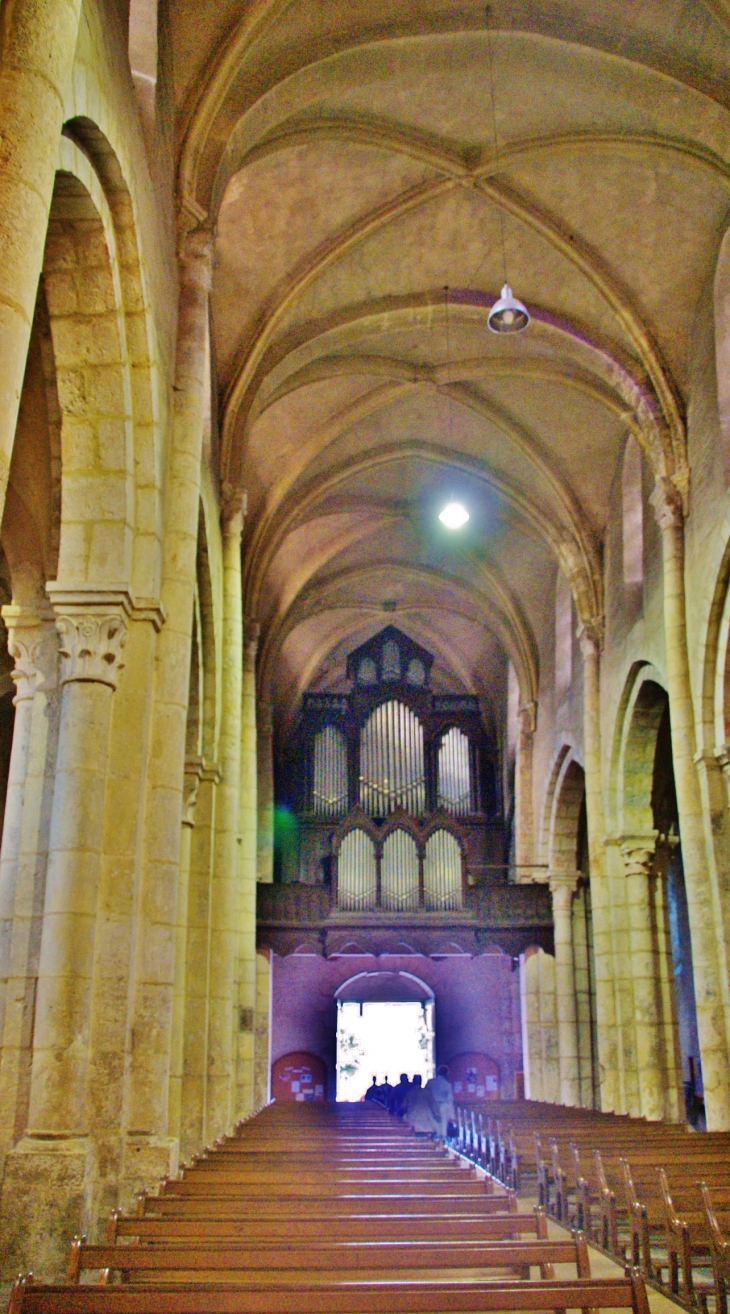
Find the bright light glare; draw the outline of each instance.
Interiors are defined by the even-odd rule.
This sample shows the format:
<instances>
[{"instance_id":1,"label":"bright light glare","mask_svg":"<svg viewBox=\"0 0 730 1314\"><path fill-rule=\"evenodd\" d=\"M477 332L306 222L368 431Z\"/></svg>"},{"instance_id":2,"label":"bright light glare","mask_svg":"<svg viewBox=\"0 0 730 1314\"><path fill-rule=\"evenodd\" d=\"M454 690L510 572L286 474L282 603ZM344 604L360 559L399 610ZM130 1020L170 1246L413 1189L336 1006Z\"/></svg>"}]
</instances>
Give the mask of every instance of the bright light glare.
<instances>
[{"instance_id":1,"label":"bright light glare","mask_svg":"<svg viewBox=\"0 0 730 1314\"><path fill-rule=\"evenodd\" d=\"M462 504L457 502L451 502L443 508L439 515L439 519L448 529L455 530L462 528L469 521L470 517L468 512Z\"/></svg>"},{"instance_id":2,"label":"bright light glare","mask_svg":"<svg viewBox=\"0 0 730 1314\"><path fill-rule=\"evenodd\" d=\"M416 1002L392 1002L370 1001L363 1004L339 1001L337 1032L337 1101L361 1101L375 1074L378 1084L386 1078L396 1086L401 1072L406 1071L410 1077L420 1071L424 1083L434 1075L434 1004L428 1000L424 1006Z\"/></svg>"}]
</instances>

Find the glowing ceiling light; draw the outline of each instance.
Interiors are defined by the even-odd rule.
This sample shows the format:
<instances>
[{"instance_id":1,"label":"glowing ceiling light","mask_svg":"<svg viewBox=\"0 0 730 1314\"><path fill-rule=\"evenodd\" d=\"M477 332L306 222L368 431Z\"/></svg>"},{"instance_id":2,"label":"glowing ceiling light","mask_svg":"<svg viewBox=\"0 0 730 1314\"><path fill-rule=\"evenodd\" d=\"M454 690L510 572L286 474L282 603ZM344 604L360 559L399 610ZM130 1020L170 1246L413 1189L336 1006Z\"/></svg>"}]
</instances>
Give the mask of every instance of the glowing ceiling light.
<instances>
[{"instance_id":1,"label":"glowing ceiling light","mask_svg":"<svg viewBox=\"0 0 730 1314\"><path fill-rule=\"evenodd\" d=\"M488 328L497 333L514 333L519 332L526 328L531 318L525 306L515 298L509 285L505 283L502 289L500 298L491 309L488 319Z\"/></svg>"},{"instance_id":2,"label":"glowing ceiling light","mask_svg":"<svg viewBox=\"0 0 730 1314\"><path fill-rule=\"evenodd\" d=\"M449 502L439 514L439 520L448 528L452 530L457 530L463 527L470 519L469 513L461 503L457 502Z\"/></svg>"}]
</instances>

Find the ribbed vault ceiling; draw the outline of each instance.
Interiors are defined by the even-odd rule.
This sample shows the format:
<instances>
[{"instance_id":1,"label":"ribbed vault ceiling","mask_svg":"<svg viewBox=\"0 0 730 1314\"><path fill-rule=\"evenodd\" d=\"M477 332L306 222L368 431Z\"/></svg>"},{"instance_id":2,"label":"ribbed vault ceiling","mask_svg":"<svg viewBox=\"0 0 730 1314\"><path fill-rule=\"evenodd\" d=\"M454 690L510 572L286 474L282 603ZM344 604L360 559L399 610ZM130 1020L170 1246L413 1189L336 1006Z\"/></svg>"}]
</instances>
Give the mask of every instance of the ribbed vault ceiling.
<instances>
[{"instance_id":1,"label":"ribbed vault ceiling","mask_svg":"<svg viewBox=\"0 0 730 1314\"><path fill-rule=\"evenodd\" d=\"M494 3L488 34L483 4L395 0L273 0L257 4L187 0L172 7L181 138L180 189L189 214L217 228L212 329L219 391L222 479L248 490L244 609L262 622L262 679L282 715L290 716L304 687L338 687L346 652L391 619L436 653L436 680L488 692L503 687L505 655L515 663L525 700L536 695L538 645L558 559L570 574L580 618L601 616L601 556L610 488L629 432L641 442L649 468L688 493L684 427L695 315L710 286L730 200L730 6L723 0ZM510 282L534 315L527 333L506 339L487 332L486 312L503 283L502 222ZM436 511L452 493L466 501L473 516L468 532L451 538L437 527ZM491 38L499 154L495 159L488 76Z\"/></svg>"}]
</instances>

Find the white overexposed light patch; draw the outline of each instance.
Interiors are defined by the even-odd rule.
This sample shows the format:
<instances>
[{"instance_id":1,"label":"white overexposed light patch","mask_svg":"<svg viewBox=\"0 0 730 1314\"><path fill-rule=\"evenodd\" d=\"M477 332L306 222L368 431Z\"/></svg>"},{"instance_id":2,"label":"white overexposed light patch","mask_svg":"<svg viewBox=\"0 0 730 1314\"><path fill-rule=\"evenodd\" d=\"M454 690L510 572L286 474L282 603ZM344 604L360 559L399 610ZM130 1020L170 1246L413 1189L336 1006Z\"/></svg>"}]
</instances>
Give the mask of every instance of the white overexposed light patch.
<instances>
[{"instance_id":1,"label":"white overexposed light patch","mask_svg":"<svg viewBox=\"0 0 730 1314\"><path fill-rule=\"evenodd\" d=\"M387 1077L391 1085L396 1085L402 1072L407 1072L409 1078L420 1072L424 1083L434 1075L434 1002L358 1002L338 1001L337 1030L337 1100L352 1102L361 1100L375 1077L379 1085Z\"/></svg>"},{"instance_id":2,"label":"white overexposed light patch","mask_svg":"<svg viewBox=\"0 0 730 1314\"><path fill-rule=\"evenodd\" d=\"M467 523L470 518L469 513L461 503L457 502L449 502L439 514L439 520L448 528L454 530L460 529Z\"/></svg>"}]
</instances>

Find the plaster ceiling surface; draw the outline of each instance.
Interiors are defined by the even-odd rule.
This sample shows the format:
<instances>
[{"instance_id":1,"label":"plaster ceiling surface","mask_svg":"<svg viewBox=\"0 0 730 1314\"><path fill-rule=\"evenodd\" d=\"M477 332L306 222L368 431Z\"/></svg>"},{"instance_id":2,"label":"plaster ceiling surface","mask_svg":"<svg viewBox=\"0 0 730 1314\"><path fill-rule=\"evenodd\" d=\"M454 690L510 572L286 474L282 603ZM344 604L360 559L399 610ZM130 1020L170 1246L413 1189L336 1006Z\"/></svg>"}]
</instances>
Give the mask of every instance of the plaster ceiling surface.
<instances>
[{"instance_id":1,"label":"plaster ceiling surface","mask_svg":"<svg viewBox=\"0 0 730 1314\"><path fill-rule=\"evenodd\" d=\"M514 661L524 701L536 696L550 591L560 562L570 573L580 623L601 624L603 548L609 496L629 433L638 437L649 472L687 488L685 418L692 368L696 309L710 286L730 207L730 0L606 0L598 7L585 0L495 0L490 12L470 0L225 0L186 0L172 5L181 201L193 219L216 229L212 314L220 421L221 478L249 493L244 555L244 607L262 622L260 676L282 719L291 719L304 689L341 687L347 652L391 619L434 652L439 684L503 694L505 661ZM526 332L508 338L490 334L485 320L506 276L533 316ZM458 539L438 526L437 511L453 495L467 502L473 519Z\"/></svg>"}]
</instances>

